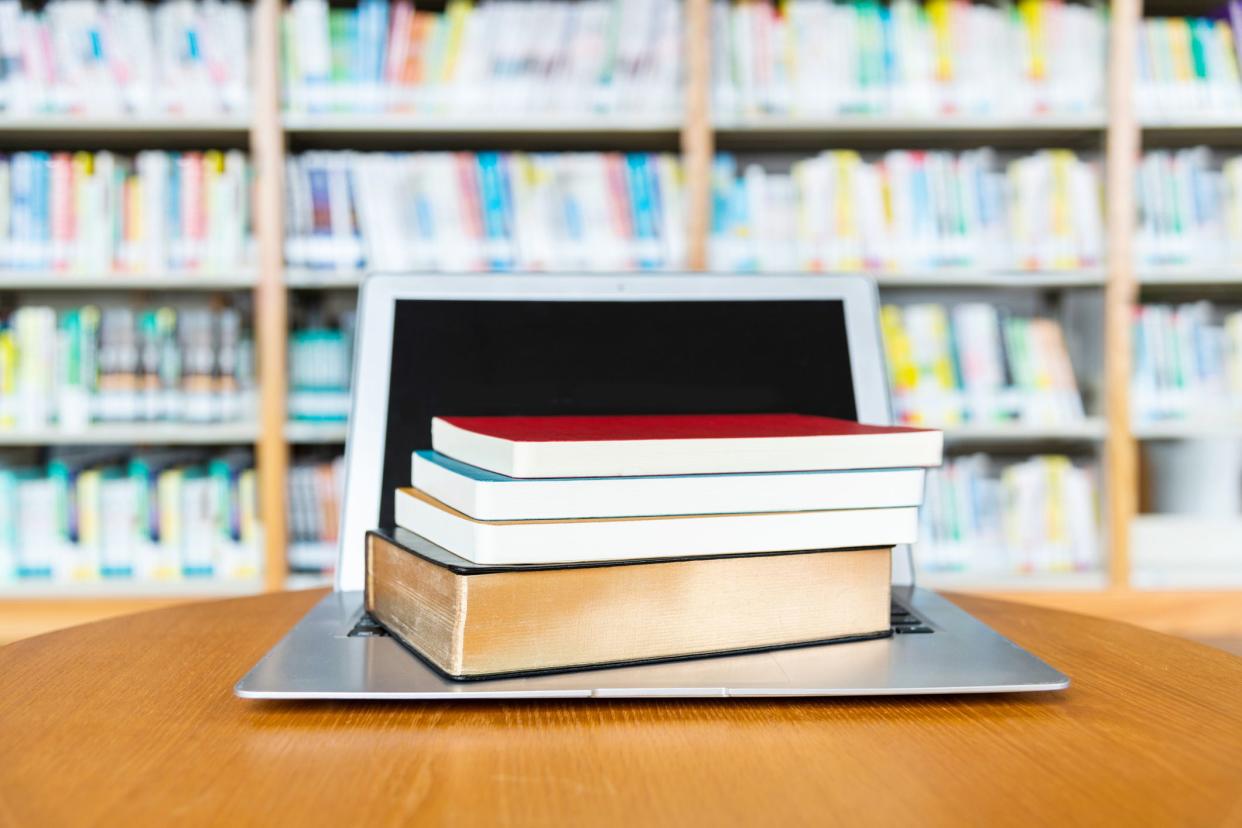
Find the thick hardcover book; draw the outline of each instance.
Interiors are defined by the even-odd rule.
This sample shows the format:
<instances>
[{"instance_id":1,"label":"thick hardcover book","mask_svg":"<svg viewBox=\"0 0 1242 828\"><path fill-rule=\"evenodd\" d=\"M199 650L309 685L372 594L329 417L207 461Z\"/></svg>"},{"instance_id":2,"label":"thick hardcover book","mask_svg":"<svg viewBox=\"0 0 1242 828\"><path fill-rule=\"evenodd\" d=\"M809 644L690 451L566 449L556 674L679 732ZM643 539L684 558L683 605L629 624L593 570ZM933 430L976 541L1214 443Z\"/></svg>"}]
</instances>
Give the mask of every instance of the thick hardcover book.
<instances>
[{"instance_id":1,"label":"thick hardcover book","mask_svg":"<svg viewBox=\"0 0 1242 828\"><path fill-rule=\"evenodd\" d=\"M432 446L437 452L472 465L508 476L521 478L596 477L928 467L941 463L942 434L935 430L866 425L851 421L801 414L729 414L725 415L687 415L435 417L432 422Z\"/></svg>"},{"instance_id":2,"label":"thick hardcover book","mask_svg":"<svg viewBox=\"0 0 1242 828\"><path fill-rule=\"evenodd\" d=\"M469 517L484 520L513 520L777 512L919 506L922 500L925 471L919 468L849 471L824 471L597 478L514 478L469 465L427 449L412 454L412 485Z\"/></svg>"},{"instance_id":3,"label":"thick hardcover book","mask_svg":"<svg viewBox=\"0 0 1242 828\"><path fill-rule=\"evenodd\" d=\"M414 487L396 490L395 522L403 528L414 531L470 561L495 564L526 564L678 557L897 545L917 540L917 507L826 510L774 513L645 517L483 521L469 517Z\"/></svg>"},{"instance_id":4,"label":"thick hardcover book","mask_svg":"<svg viewBox=\"0 0 1242 828\"><path fill-rule=\"evenodd\" d=\"M454 679L476 679L727 654L885 636L890 633L890 547L704 558L528 566L483 566L466 561L414 533L396 529L367 533L365 609L390 633L429 664Z\"/></svg>"}]
</instances>

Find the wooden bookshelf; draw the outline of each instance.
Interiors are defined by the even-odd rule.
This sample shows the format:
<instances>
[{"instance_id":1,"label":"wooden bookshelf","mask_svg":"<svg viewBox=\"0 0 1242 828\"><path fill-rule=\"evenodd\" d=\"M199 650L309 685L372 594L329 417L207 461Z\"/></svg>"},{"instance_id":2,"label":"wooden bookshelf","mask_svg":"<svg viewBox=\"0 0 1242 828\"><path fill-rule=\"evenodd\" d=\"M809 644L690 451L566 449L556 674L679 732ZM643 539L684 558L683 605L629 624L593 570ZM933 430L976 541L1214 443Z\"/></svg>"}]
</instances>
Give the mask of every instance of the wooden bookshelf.
<instances>
[{"instance_id":1,"label":"wooden bookshelf","mask_svg":"<svg viewBox=\"0 0 1242 828\"><path fill-rule=\"evenodd\" d=\"M1110 0L1107 112L1074 116L1016 119L976 118L840 118L810 121L713 119L711 110L710 0L684 0L686 39L684 113L680 121L615 119L451 119L374 115L283 115L279 82L281 0L255 0L253 20L253 95L250 118L84 120L67 117L0 120L0 144L22 146L248 146L256 177L254 209L258 259L254 270L213 276L183 275L54 277L41 281L28 273L0 273L0 290L253 291L260 407L254 420L238 426L177 429L178 434L98 427L85 436L101 442L242 442L255 444L266 546L263 590L281 589L286 582L285 484L291 445L343 443L344 427L289 422L286 410L286 352L290 304L295 291L351 291L361 282L362 274L284 268L283 171L288 148L311 148L529 146L580 148L680 147L685 174L689 268L705 270L710 226L710 168L716 147L806 152L836 146L1069 146L1101 152L1104 159L1109 262L1099 270L1042 272L954 270L876 275L883 290L962 289L973 291L1100 291L1103 297L1104 386L1100 416L1069 428L961 429L947 434L951 445L1033 451L1073 445L1098 454L1105 476L1102 533L1107 539L1106 571L1068 578L944 578L941 585L1128 619L1171 631L1210 635L1239 633L1239 591L1142 591L1131 584L1128 541L1138 502L1137 439L1197 436L1195 428L1133 429L1129 420L1130 316L1141 286L1199 289L1242 284L1242 272L1225 269L1181 268L1135 271L1135 166L1142 140L1179 145L1200 141L1238 146L1242 132L1242 117L1140 124L1130 94L1142 0ZM26 611L47 619L65 604L63 619L80 620L198 596L169 592L122 595L48 595L22 600L0 593L0 622ZM9 436L7 442L27 444L81 441L79 436L42 432Z\"/></svg>"}]
</instances>

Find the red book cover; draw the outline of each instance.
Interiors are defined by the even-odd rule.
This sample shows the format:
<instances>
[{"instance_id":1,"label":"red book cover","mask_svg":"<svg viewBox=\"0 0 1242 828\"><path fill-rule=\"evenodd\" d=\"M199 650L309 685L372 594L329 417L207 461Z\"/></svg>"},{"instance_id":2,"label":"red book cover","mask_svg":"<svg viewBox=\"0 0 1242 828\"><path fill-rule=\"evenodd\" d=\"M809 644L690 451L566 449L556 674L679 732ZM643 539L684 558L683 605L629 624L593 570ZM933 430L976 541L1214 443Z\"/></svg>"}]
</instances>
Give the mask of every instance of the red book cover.
<instances>
[{"instance_id":1,"label":"red book cover","mask_svg":"<svg viewBox=\"0 0 1242 828\"><path fill-rule=\"evenodd\" d=\"M589 416L454 416L438 418L460 429L513 442L595 442L674 439L678 440L840 436L864 436L926 431L914 428L866 425L852 421L813 415L791 414L722 414L718 415L623 415Z\"/></svg>"}]
</instances>

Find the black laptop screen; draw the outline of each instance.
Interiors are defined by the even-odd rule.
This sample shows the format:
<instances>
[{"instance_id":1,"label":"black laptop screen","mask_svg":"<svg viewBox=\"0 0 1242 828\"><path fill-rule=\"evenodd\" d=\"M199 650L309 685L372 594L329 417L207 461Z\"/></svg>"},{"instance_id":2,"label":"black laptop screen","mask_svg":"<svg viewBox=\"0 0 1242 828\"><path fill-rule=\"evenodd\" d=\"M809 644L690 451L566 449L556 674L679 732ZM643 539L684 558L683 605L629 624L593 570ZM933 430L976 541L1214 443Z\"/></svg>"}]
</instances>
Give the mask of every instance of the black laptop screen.
<instances>
[{"instance_id":1,"label":"black laptop screen","mask_svg":"<svg viewBox=\"0 0 1242 828\"><path fill-rule=\"evenodd\" d=\"M856 412L842 301L460 301L400 300L395 309L380 524L389 525L393 519L393 489L410 483L411 452L430 447L430 420L438 415L717 413L800 412L855 419Z\"/></svg>"}]
</instances>

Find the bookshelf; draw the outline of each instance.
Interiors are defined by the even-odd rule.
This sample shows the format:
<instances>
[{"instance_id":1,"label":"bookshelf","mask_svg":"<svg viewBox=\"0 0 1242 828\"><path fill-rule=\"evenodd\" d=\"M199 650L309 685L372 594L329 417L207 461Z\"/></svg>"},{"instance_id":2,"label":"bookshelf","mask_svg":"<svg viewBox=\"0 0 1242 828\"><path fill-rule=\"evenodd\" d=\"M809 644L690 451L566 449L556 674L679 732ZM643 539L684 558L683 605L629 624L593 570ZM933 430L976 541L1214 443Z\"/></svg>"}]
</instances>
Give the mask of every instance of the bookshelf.
<instances>
[{"instance_id":1,"label":"bookshelf","mask_svg":"<svg viewBox=\"0 0 1242 828\"><path fill-rule=\"evenodd\" d=\"M284 168L290 152L312 149L676 149L683 164L687 262L691 271L708 268L713 157L717 148L739 153L800 153L842 146L864 150L931 147L1070 148L1102 158L1108 262L1100 268L1048 271L965 268L880 273L875 275L886 297L909 292L957 292L984 299L1029 291L1056 300L1070 292L1091 292L1101 296L1100 398L1085 421L1062 427L968 427L947 432L951 451L1036 452L1069 449L1098 458L1103 474L1101 528L1106 548L1104 572L1030 577L928 576L929 583L1146 622L1176 631L1216 632L1242 624L1226 608L1242 599L1241 590L1146 590L1130 576L1130 532L1139 515L1139 442L1242 431L1242 424L1181 424L1135 429L1130 422L1130 316L1142 289L1228 290L1242 284L1242 269L1138 266L1135 256L1135 165L1142 145L1185 146L1202 143L1238 146L1242 113L1231 117L1139 119L1130 92L1135 70L1135 46L1143 11L1140 0L1110 0L1106 111L1041 117L936 117L859 116L801 119L712 116L711 0L682 0L684 83L681 118L605 116L599 119L283 113L281 82L281 0L253 0L250 115L185 118L0 117L0 144L7 148L98 148L245 147L254 173L253 215L257 257L254 267L219 275L37 275L26 272L0 272L0 291L251 292L259 396L257 415L243 423L205 427L98 427L77 435L53 430L0 435L2 444L27 446L71 443L254 444L265 539L264 580L244 588L272 590L286 586L285 485L294 446L341 446L347 434L343 425L293 422L288 419L286 350L291 307L299 293L352 292L364 276L357 270L326 271L286 267L284 260ZM42 617L62 603L78 602L72 616L202 596L198 593L142 587L130 591L32 594L0 593L0 631L19 605L38 606Z\"/></svg>"}]
</instances>

